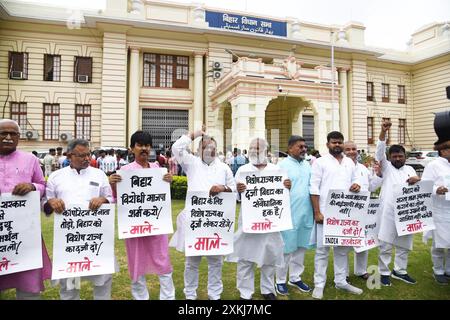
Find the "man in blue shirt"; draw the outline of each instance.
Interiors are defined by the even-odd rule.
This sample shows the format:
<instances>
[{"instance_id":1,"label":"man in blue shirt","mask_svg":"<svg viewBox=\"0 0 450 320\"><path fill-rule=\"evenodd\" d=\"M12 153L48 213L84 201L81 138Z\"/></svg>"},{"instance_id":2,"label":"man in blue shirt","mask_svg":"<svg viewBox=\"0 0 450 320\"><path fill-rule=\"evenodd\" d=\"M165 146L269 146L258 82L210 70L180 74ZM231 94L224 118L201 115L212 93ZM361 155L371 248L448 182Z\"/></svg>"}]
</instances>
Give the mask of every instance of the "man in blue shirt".
<instances>
[{"instance_id":1,"label":"man in blue shirt","mask_svg":"<svg viewBox=\"0 0 450 320\"><path fill-rule=\"evenodd\" d=\"M289 280L287 284L296 288L302 292L310 292L310 287L301 280L301 276L304 270L304 259L306 250L312 248L309 244L310 237L313 224L313 213L309 190L309 185L311 173L311 166L305 159L307 148L305 139L300 136L292 135L288 142L288 152L289 156L283 161L279 163L279 167L287 171L287 174L292 183L290 194L290 200L293 229L281 232L284 243L284 267L276 268L276 291L282 295L288 295L288 291L286 283L288 270L289 270Z\"/></svg>"}]
</instances>

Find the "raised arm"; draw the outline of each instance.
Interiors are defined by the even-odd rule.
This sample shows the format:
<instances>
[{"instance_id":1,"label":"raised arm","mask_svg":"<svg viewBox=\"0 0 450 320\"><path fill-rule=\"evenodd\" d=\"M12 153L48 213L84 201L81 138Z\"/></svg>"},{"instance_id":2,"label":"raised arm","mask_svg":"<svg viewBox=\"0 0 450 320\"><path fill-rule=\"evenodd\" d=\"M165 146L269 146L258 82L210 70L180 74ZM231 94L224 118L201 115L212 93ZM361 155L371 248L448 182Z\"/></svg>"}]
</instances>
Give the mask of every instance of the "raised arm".
<instances>
[{"instance_id":1,"label":"raised arm","mask_svg":"<svg viewBox=\"0 0 450 320\"><path fill-rule=\"evenodd\" d=\"M204 135L205 126L203 125L201 130L196 131L190 133L186 135L182 135L172 146L172 153L176 160L183 168L185 172L190 163L194 163L192 162L195 161L195 156L190 153L188 149L193 140L200 136Z\"/></svg>"},{"instance_id":2,"label":"raised arm","mask_svg":"<svg viewBox=\"0 0 450 320\"><path fill-rule=\"evenodd\" d=\"M385 142L386 137L386 133L390 128L392 124L389 120L386 120L382 122L381 129L379 136L379 140L377 144L376 155L376 159L380 162L383 172L386 168L387 163L386 152L386 140Z\"/></svg>"}]
</instances>

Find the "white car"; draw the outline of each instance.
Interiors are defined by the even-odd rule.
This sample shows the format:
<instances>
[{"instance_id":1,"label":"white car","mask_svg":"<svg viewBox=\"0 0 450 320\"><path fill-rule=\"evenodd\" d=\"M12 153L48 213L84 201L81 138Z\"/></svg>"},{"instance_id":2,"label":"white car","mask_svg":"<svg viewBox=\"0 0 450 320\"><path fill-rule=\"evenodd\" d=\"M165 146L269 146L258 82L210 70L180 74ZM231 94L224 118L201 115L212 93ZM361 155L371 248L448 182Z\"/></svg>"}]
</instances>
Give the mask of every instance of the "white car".
<instances>
[{"instance_id":1,"label":"white car","mask_svg":"<svg viewBox=\"0 0 450 320\"><path fill-rule=\"evenodd\" d=\"M438 158L439 157L438 152L439 151L427 150L414 150L416 151L411 151L407 153L406 165L411 165L414 169L423 171L424 168L432 161Z\"/></svg>"}]
</instances>

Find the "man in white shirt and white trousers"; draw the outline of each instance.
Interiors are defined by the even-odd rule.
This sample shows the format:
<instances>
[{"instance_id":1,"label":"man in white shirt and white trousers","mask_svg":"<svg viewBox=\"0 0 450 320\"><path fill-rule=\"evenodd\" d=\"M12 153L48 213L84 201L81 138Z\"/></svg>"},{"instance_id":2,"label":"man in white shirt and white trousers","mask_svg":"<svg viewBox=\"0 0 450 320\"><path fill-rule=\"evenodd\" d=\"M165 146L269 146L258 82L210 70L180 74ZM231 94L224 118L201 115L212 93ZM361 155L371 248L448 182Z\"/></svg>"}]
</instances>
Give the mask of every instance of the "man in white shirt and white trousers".
<instances>
[{"instance_id":1,"label":"man in white shirt and white trousers","mask_svg":"<svg viewBox=\"0 0 450 320\"><path fill-rule=\"evenodd\" d=\"M90 166L90 161L89 142L81 139L75 139L68 144L67 151L67 156L70 160L70 165L52 173L47 181L46 196L48 200L44 207L45 212L48 214L54 211L59 215L66 209L66 205L72 204L89 203L89 209L94 210L98 209L103 203L110 203L113 201L111 188L107 177L105 173L99 169ZM112 274L105 274L99 275L80 277L83 279L91 281L94 285L94 300L111 300ZM60 279L60 296L61 300L80 300L79 278L70 278L68 279ZM115 268L118 269L117 261L115 261Z\"/></svg>"},{"instance_id":2,"label":"man in white shirt and white trousers","mask_svg":"<svg viewBox=\"0 0 450 320\"><path fill-rule=\"evenodd\" d=\"M425 241L431 236L433 240L431 250L431 254L433 265L433 272L436 282L442 285L447 285L450 280L450 200L446 200L446 196L450 191L450 140L440 138L435 144L435 148L439 153L439 158L429 163L425 168L422 177L423 180L429 180L434 181L432 200L432 204L433 220L437 229L423 233Z\"/></svg>"},{"instance_id":3,"label":"man in white shirt and white trousers","mask_svg":"<svg viewBox=\"0 0 450 320\"><path fill-rule=\"evenodd\" d=\"M381 174L381 170L380 166L376 163L373 168L373 172L369 171L367 167L357 161L358 154L357 150L357 145L352 141L346 141L344 144L344 154L348 157L355 163L356 167L356 174L358 178L361 187L360 191L367 191L374 192L377 188L381 186L382 182ZM369 276L367 272L368 256L369 250L358 252L360 253L355 252L354 257L354 274L364 280L367 280ZM347 273L348 276L348 270Z\"/></svg>"},{"instance_id":4,"label":"man in white shirt and white trousers","mask_svg":"<svg viewBox=\"0 0 450 320\"><path fill-rule=\"evenodd\" d=\"M310 184L310 191L313 208L315 222L313 231L311 235L311 243L316 244L314 276L314 289L311 297L318 299L322 299L327 276L326 273L327 269L330 246L323 246L323 224L326 205L326 200L330 189L342 189L354 192L360 192L360 187L356 172L356 167L352 160L343 154L343 147L344 137L340 132L334 131L327 134L327 146L329 153L319 158L313 163ZM362 290L351 285L347 282L346 277L348 266L348 254L352 247L338 246L334 246L334 271L335 277L334 281L337 288L355 294L362 294Z\"/></svg>"},{"instance_id":5,"label":"man in white shirt and white trousers","mask_svg":"<svg viewBox=\"0 0 450 320\"><path fill-rule=\"evenodd\" d=\"M237 289L240 291L240 300L251 300L254 292L254 277L255 273L254 269L255 265L261 269L260 280L260 290L262 295L265 300L276 300L276 295L274 279L276 268L284 266L284 244L281 232L259 233L247 233L243 232L242 214L251 214L251 212L243 212L241 207L238 220L238 229L234 236L234 252L227 256L227 261L233 262L237 262ZM251 141L248 154L250 163L241 166L236 173L237 190L240 194L246 190L246 185L242 179L247 172L260 172L278 170L278 166L268 162L267 152L268 146L267 141L262 138L256 138ZM283 186L289 189L291 188L291 182L286 175L283 175Z\"/></svg>"},{"instance_id":6,"label":"man in white shirt and white trousers","mask_svg":"<svg viewBox=\"0 0 450 320\"><path fill-rule=\"evenodd\" d=\"M200 130L180 137L172 146L172 153L176 160L182 167L187 176L188 183L188 187L187 191L208 191L211 195L215 195L221 192L236 192L236 187L235 182L230 168L216 157L216 149L217 145L214 139L205 135L205 126ZM222 277L223 255L207 256L208 264L208 298L211 300L219 300L223 289ZM196 300L197 296L199 265L203 256L187 256L185 261L184 284L185 286L184 291L186 299L191 300ZM177 222L177 229L170 241L169 245L176 248L179 252L184 252L185 242L185 230L186 214L185 209L178 215ZM188 150L193 140L201 136L202 138L199 143L199 147L198 151L200 157L192 155Z\"/></svg>"},{"instance_id":7,"label":"man in white shirt and white trousers","mask_svg":"<svg viewBox=\"0 0 450 320\"><path fill-rule=\"evenodd\" d=\"M386 159L386 143L385 141L386 133L393 124L389 121L383 121L376 152L376 158L380 163L382 170L383 181L380 195L381 219L379 233L378 237L380 241L379 252L379 270L381 277L381 285L390 287L391 283L390 279L391 273L389 266L391 259L393 245L396 249L394 264L394 269L392 272L392 277L403 281L409 284L414 284L417 282L407 274L407 264L409 251L411 251L413 246L413 235L398 236L395 224L394 215L395 208L394 185L398 185L407 183L411 185L421 180L420 179L413 168L405 164L406 160L406 153L404 148L400 145L392 145L388 150L390 161Z\"/></svg>"}]
</instances>

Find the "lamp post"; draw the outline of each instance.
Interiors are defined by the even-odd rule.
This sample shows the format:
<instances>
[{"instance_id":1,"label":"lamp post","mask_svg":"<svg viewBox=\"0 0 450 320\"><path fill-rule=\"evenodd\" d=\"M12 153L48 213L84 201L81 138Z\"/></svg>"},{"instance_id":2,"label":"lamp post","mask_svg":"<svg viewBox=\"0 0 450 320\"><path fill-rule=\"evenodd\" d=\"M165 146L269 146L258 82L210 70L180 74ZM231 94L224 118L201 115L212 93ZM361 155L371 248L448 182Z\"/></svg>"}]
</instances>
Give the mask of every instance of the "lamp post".
<instances>
[{"instance_id":1,"label":"lamp post","mask_svg":"<svg viewBox=\"0 0 450 320\"><path fill-rule=\"evenodd\" d=\"M332 117L332 121L331 130L335 132L335 110L334 106L335 94L335 81L334 62L334 31L331 31L331 82L332 80L331 87L331 92L332 96L331 103L332 107L331 111Z\"/></svg>"}]
</instances>

